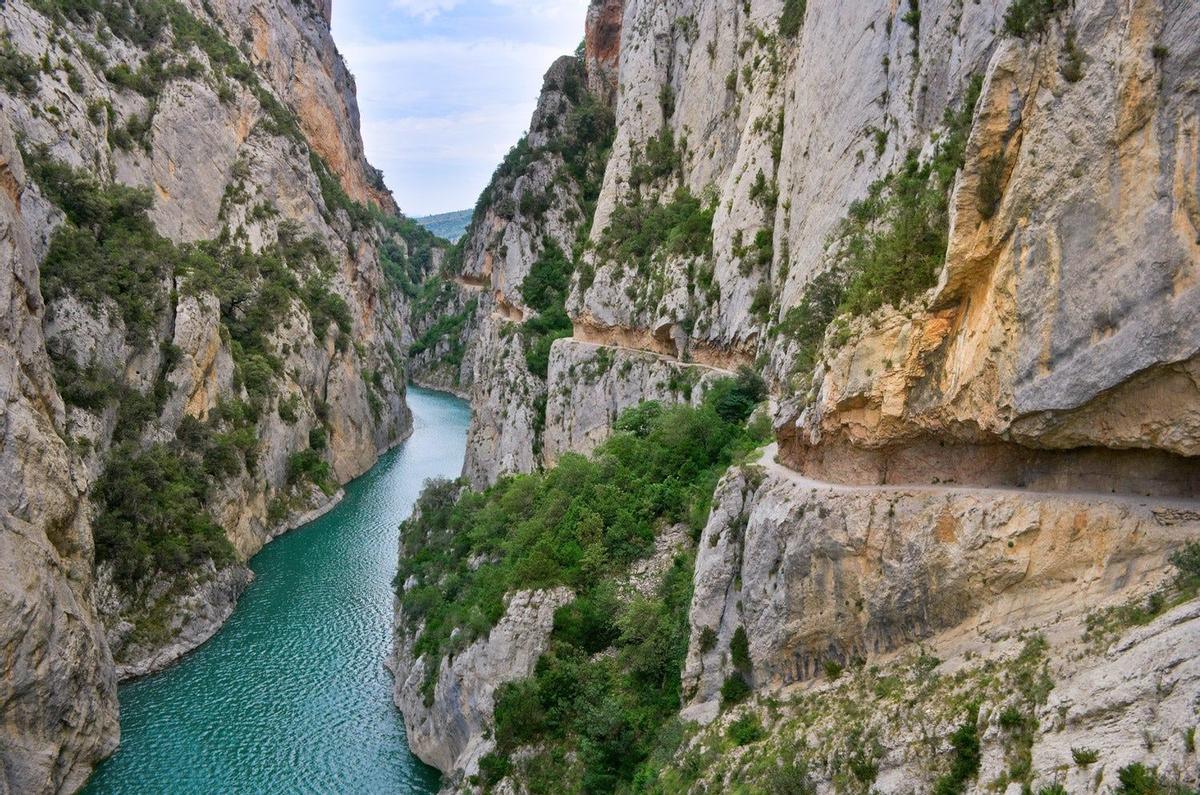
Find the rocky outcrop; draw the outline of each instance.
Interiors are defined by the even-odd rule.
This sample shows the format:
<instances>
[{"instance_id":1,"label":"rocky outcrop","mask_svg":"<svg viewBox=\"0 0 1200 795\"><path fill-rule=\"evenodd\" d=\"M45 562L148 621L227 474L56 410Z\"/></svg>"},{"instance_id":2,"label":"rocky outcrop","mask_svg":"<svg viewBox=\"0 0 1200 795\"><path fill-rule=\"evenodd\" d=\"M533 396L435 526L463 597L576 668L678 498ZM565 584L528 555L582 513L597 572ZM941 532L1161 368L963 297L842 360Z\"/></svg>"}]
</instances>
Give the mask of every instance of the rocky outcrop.
<instances>
[{"instance_id":1,"label":"rocky outcrop","mask_svg":"<svg viewBox=\"0 0 1200 795\"><path fill-rule=\"evenodd\" d=\"M73 791L117 744L116 678L156 670L213 635L251 578L243 562L269 540L330 500L339 484L359 474L410 431L402 355L410 339L408 293L394 282L414 243L378 173L364 160L353 81L328 33L329 5L225 2L174 7L152 20L87 9L16 0L0 8L6 68L0 87L0 260L7 299L0 314L3 411L0 645L7 650L1 696L0 791ZM130 511L167 494L195 510L158 534L181 533L140 571L120 567L163 538L132 542L128 536L153 518L120 514L123 493Z\"/></svg>"},{"instance_id":2,"label":"rocky outcrop","mask_svg":"<svg viewBox=\"0 0 1200 795\"><path fill-rule=\"evenodd\" d=\"M1193 700L1200 683L1192 653L1200 628L1199 604L1194 599L1131 631L1107 649L1097 650L1078 621L1052 619L1043 632L1014 633L997 626L944 633L905 653L875 658L869 666L855 666L727 711L683 742L678 759L690 763L692 787L769 786L779 781L802 782L812 791L831 792L846 788L893 794L934 788L956 778L965 793L1061 787L1068 792L1119 792L1128 766L1139 765L1145 779L1161 778L1169 786L1194 786L1196 779ZM957 770L956 737L973 737L977 742L977 775L964 780ZM765 739L742 747L728 747L730 726L750 716L759 723Z\"/></svg>"},{"instance_id":3,"label":"rocky outcrop","mask_svg":"<svg viewBox=\"0 0 1200 795\"><path fill-rule=\"evenodd\" d=\"M508 596L504 615L489 633L453 656L430 663L427 655L415 658L413 648L421 629L407 624L401 611L396 620L396 656L393 662L395 678L394 701L404 715L409 746L421 760L457 777L476 774L480 758L494 747L490 734L496 689L502 684L529 676L549 641L555 611L574 597L566 587L545 591L520 591ZM427 666L439 666L432 674Z\"/></svg>"},{"instance_id":4,"label":"rocky outcrop","mask_svg":"<svg viewBox=\"0 0 1200 795\"><path fill-rule=\"evenodd\" d=\"M983 753L975 792L998 780L1026 776L1044 786L1057 781L1071 791L1096 790L1102 777L1135 762L1189 782L1198 775L1187 742L1199 680L1188 651L1200 638L1200 604L1194 599L1175 609L1146 608L1163 614L1144 627L1130 626L1129 605L1143 605L1151 593L1171 594L1166 555L1200 536L1200 502L926 486L849 487L809 480L770 461L770 450L762 464L731 470L717 490L715 507L698 546L691 620L692 640L684 673L685 717L725 728L720 691L728 678L747 678L756 692L785 704L781 713L762 713L782 750L807 728L817 740L799 751L814 781L830 783L858 763L856 777L870 771L872 791L902 792L933 783L941 766L938 749L919 738L950 734L963 719L962 704L977 702ZM748 661L736 661L730 645L739 631L748 639ZM945 677L921 680L920 665L934 665ZM1029 734L1014 734L1015 718L1029 714ZM1013 761L1022 743L1029 761L1021 769ZM1079 764L1094 752L1101 765ZM702 731L692 749L712 740ZM729 766L749 763L736 753Z\"/></svg>"},{"instance_id":5,"label":"rocky outcrop","mask_svg":"<svg viewBox=\"0 0 1200 795\"><path fill-rule=\"evenodd\" d=\"M1001 40L988 64L964 166L951 203L951 230L946 262L937 285L917 309L881 312L853 331L842 348L830 352L806 412L786 434L799 446L847 440L858 446L878 447L923 438L968 442L1006 440L1037 448L1148 448L1195 456L1197 388L1194 375L1200 325L1192 312L1200 216L1196 216L1195 91L1183 85L1193 75L1197 43L1176 31L1197 21L1196 9L1138 3L1114 16L1101 4L1077 4L1046 37ZM1061 66L1067 57L1085 59L1079 75Z\"/></svg>"},{"instance_id":6,"label":"rocky outcrop","mask_svg":"<svg viewBox=\"0 0 1200 795\"><path fill-rule=\"evenodd\" d=\"M598 182L611 121L601 95L591 95L592 76L581 57L563 56L548 69L527 137L514 147L485 190L466 234L460 243L461 261L453 279L446 318L453 318L451 338L433 343L454 350L463 363L457 380L459 389L469 384L472 410L464 472L472 484L481 488L505 473L530 471L540 464L547 373L530 371L538 350L565 332L556 326L564 321L560 306L570 274L547 271L537 278L549 280L538 307L531 306L521 287L539 261L549 256L569 257L592 200L588 182Z\"/></svg>"},{"instance_id":7,"label":"rocky outcrop","mask_svg":"<svg viewBox=\"0 0 1200 795\"><path fill-rule=\"evenodd\" d=\"M23 204L28 179L8 125L0 123L0 307L0 385L2 442L0 448L0 644L5 650L5 673L0 683L0 790L19 792L74 790L87 778L92 764L115 749L117 737L116 677L92 600L92 544L75 457L59 432L66 415L54 385L42 329L45 308L38 286L38 255L45 245L34 234L41 209Z\"/></svg>"},{"instance_id":8,"label":"rocky outcrop","mask_svg":"<svg viewBox=\"0 0 1200 795\"><path fill-rule=\"evenodd\" d=\"M753 686L772 690L820 676L827 661L845 666L855 659L871 659L956 627L980 631L1047 626L1071 613L1078 621L1085 612L1147 593L1165 578L1167 554L1200 535L1200 503L1079 493L1061 494L951 486L843 486L807 479L765 458L766 465L733 470L718 489L715 506L699 546L691 617L693 642L684 676L695 703L714 703L722 683L731 672L727 644L740 626L749 639ZM706 628L716 633L717 643L702 652L698 640Z\"/></svg>"},{"instance_id":9,"label":"rocky outcrop","mask_svg":"<svg viewBox=\"0 0 1200 795\"><path fill-rule=\"evenodd\" d=\"M97 600L103 611L114 616L136 615L142 617L140 625L123 618L108 630L109 647L115 650L117 679L140 677L164 669L211 638L232 614L240 596L253 580L253 574L246 566L234 565L217 570L211 564L185 581L163 579L156 582L139 596L145 602L135 607L121 602L129 598L115 587L102 569L97 588ZM147 617L153 617L153 626L149 626ZM114 600L117 604L107 604L106 600Z\"/></svg>"},{"instance_id":10,"label":"rocky outcrop","mask_svg":"<svg viewBox=\"0 0 1200 795\"><path fill-rule=\"evenodd\" d=\"M594 344L575 339L564 339L555 343L551 354L543 447L545 464L552 465L563 452L589 453L608 436L616 420L624 410L650 400L666 404L699 405L708 386L714 379L728 376L729 372L680 362L672 357L635 349Z\"/></svg>"}]
</instances>

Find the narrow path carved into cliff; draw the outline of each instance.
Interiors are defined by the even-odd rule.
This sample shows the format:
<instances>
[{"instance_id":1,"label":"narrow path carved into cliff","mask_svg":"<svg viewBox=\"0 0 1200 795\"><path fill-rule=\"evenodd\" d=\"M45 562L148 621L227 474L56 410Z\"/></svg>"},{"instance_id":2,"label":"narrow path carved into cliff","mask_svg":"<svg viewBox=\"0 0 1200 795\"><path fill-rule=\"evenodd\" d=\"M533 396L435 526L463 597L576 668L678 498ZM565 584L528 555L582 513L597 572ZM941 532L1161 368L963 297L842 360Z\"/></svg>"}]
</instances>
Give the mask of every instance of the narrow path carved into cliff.
<instances>
[{"instance_id":1,"label":"narrow path carved into cliff","mask_svg":"<svg viewBox=\"0 0 1200 795\"><path fill-rule=\"evenodd\" d=\"M781 477L805 489L838 493L892 493L900 495L1015 495L1042 500L1084 500L1172 510L1184 513L1183 519L1200 519L1200 499L1169 497L1152 497L1081 490L1075 491L1048 491L998 486L977 485L904 483L900 484L847 484L814 479L777 461L779 447L777 442L765 447L757 463L771 475Z\"/></svg>"},{"instance_id":2,"label":"narrow path carved into cliff","mask_svg":"<svg viewBox=\"0 0 1200 795\"><path fill-rule=\"evenodd\" d=\"M735 375L734 371L716 366L697 362L684 361L675 356L666 354L656 351L630 345L613 342L595 342L573 336L568 338L573 344L584 346L595 349L604 348L616 349L650 357L669 364L676 364L683 367L689 367L700 368L714 372L731 376Z\"/></svg>"}]
</instances>

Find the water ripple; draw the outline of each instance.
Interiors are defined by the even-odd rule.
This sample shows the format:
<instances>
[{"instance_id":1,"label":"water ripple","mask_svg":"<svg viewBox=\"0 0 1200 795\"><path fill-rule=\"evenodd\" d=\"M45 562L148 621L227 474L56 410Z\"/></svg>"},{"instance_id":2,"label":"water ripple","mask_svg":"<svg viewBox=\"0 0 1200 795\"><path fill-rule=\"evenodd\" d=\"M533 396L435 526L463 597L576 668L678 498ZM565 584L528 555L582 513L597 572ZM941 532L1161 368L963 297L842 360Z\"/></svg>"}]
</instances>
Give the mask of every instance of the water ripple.
<instances>
[{"instance_id":1,"label":"water ripple","mask_svg":"<svg viewBox=\"0 0 1200 795\"><path fill-rule=\"evenodd\" d=\"M426 478L456 476L461 468L468 416L465 404L455 398L414 388L408 392L416 426L412 437L348 487L345 499L326 516L273 542L250 563L258 576L228 623L215 638L171 670L121 688L122 749L96 771L87 793L427 793L437 789L437 774L409 753L401 718L391 705L389 676L382 666L390 646L391 588L397 545L397 525L408 513Z\"/></svg>"}]
</instances>

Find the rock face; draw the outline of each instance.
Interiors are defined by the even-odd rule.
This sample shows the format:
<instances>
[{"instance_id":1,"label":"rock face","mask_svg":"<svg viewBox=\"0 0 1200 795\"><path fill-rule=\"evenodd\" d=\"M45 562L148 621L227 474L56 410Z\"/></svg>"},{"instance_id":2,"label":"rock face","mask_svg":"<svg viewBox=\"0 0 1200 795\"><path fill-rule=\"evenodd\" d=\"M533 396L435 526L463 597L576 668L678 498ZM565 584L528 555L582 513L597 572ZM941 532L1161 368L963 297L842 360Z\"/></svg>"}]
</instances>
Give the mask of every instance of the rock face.
<instances>
[{"instance_id":1,"label":"rock face","mask_svg":"<svg viewBox=\"0 0 1200 795\"><path fill-rule=\"evenodd\" d=\"M0 722L0 781L6 791L74 790L86 779L93 761L115 749L117 738L116 676L92 600L92 541L71 451L57 431L66 417L52 377L41 325L45 309L38 288L36 210L28 219L21 206L28 179L8 125L0 125L0 261L3 296L0 393L3 398L0 504L0 635L8 652L0 698L5 704Z\"/></svg>"},{"instance_id":2,"label":"rock face","mask_svg":"<svg viewBox=\"0 0 1200 795\"><path fill-rule=\"evenodd\" d=\"M540 464L546 395L545 350L557 336L569 334L569 323L561 308L570 275L543 268L536 279L550 285L532 306L523 289L530 272L557 256L565 264L594 201L611 132L611 114L604 100L609 72L596 73L585 58L564 55L548 69L527 136L513 148L484 191L443 284L429 304L416 307L414 377L419 382L469 394L473 409L463 474L479 488L505 473L530 471ZM608 60L597 58L594 69L608 70ZM530 366L539 355L544 358L541 366Z\"/></svg>"},{"instance_id":3,"label":"rock face","mask_svg":"<svg viewBox=\"0 0 1200 795\"><path fill-rule=\"evenodd\" d=\"M440 666L429 685L430 674L426 657L415 658L412 649L420 630L406 624L402 611L397 615L394 701L404 714L409 746L420 759L444 771L470 776L477 772L479 759L495 746L486 730L492 720L495 691L501 684L529 676L549 641L555 611L574 597L568 589L559 588L548 591L520 591L509 596L503 617L489 633Z\"/></svg>"},{"instance_id":4,"label":"rock face","mask_svg":"<svg viewBox=\"0 0 1200 795\"><path fill-rule=\"evenodd\" d=\"M0 83L0 265L4 290L0 347L4 473L0 485L0 643L7 651L0 701L0 791L73 791L118 743L116 678L155 671L210 637L230 613L251 575L242 563L275 535L291 527L408 434L403 353L410 338L408 297L382 267L406 268L415 240L362 149L354 84L330 37L328 5L223 1L178 7L156 20L84 10L14 1L2 7L6 77ZM134 488L196 501L189 514L160 532L181 535L140 570L121 568L144 550L129 539L145 522L121 513L122 496ZM180 527L194 521L217 530L203 544Z\"/></svg>"},{"instance_id":5,"label":"rock face","mask_svg":"<svg viewBox=\"0 0 1200 795\"><path fill-rule=\"evenodd\" d=\"M1049 626L1064 616L1127 600L1160 580L1167 554L1183 540L1200 537L1200 515L1187 508L1181 518L1173 501L956 487L848 487L808 480L775 463L732 472L718 489L715 507L699 545L691 619L694 641L685 671L685 684L695 703L715 702L722 682L732 671L726 650L735 631L741 626L749 637L753 686L772 690L820 676L827 661L847 667L854 659L871 659L953 628L977 630ZM716 631L717 645L702 653L697 640L706 628Z\"/></svg>"},{"instance_id":6,"label":"rock face","mask_svg":"<svg viewBox=\"0 0 1200 795\"><path fill-rule=\"evenodd\" d=\"M623 411L647 400L654 400L666 404L677 403L698 404L712 379L729 375L726 371L681 363L672 357L639 350L594 344L575 339L564 339L555 343L551 353L544 438L544 459L549 466L564 452L590 452L608 436L613 424Z\"/></svg>"},{"instance_id":7,"label":"rock face","mask_svg":"<svg viewBox=\"0 0 1200 795\"><path fill-rule=\"evenodd\" d=\"M538 255L522 234L498 219L496 195L480 204L457 290L473 290L487 310L462 327L476 419L466 472L474 486L596 447L622 410L643 400L696 401L707 382L749 364L771 386L778 446L763 462L727 476L698 549L684 716L713 722L681 747L674 761L687 770L725 753L699 790L716 791L753 780L755 759L772 770L817 734L825 740L806 761L819 792L846 789L855 741L877 738L874 787L889 793L934 787L966 697L951 681L979 685L982 761L974 791L1061 783L1069 792L1113 788L1117 769L1135 761L1191 783L1200 776L1187 744L1186 708L1200 688L1185 651L1200 638L1193 600L1095 641L1097 626L1170 581L1169 555L1200 535L1200 327L1196 289L1200 255L1199 8L1156 1L1057 4L941 2L593 1L584 48L587 86L614 109L615 130L590 222L563 232L583 231L565 306L572 333L551 346L544 388L526 365L527 341L515 332L530 316L520 288ZM729 749L725 732L737 712L720 712L719 689L736 672L765 698L751 705L783 740L768 753ZM1011 689L1035 657L1054 685L1032 702L1015 704ZM545 179L542 160L512 157L501 169L506 185ZM749 638L749 671L734 670L729 644L740 627ZM1035 728L1016 735L999 717L1011 706L1036 716ZM924 650L947 661L945 677L921 669ZM782 718L763 703L794 696L797 711ZM870 706L871 718L841 724L856 701ZM1071 749L1096 749L1101 768L1075 760ZM892 702L879 695L895 676L907 695Z\"/></svg>"}]
</instances>

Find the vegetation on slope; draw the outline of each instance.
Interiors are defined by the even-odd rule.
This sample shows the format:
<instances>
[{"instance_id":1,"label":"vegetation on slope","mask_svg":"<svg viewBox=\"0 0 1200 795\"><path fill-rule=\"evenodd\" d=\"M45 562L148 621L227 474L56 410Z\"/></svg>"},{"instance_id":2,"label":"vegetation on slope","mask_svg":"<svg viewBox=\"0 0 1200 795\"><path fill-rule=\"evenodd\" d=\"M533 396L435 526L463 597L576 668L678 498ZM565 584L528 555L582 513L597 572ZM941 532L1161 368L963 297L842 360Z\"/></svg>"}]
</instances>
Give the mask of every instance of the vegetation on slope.
<instances>
[{"instance_id":1,"label":"vegetation on slope","mask_svg":"<svg viewBox=\"0 0 1200 795\"><path fill-rule=\"evenodd\" d=\"M204 423L185 417L174 441L144 446L139 443L144 427L161 413L171 389L166 379L180 353L166 341L159 348L159 373L146 394L127 386L119 373L107 371L96 360L79 365L73 353L52 344L50 354L59 391L67 403L97 413L116 403L117 419L106 467L91 494L98 510L95 526L97 563L112 563L117 585L130 590L149 572L177 574L211 561L220 566L233 560L232 548L207 509L215 485L232 476L254 472L258 442L255 431L263 412L275 398L274 382L284 374L284 361L273 338L292 307L304 307L317 340L336 333L336 348L348 349L351 314L344 300L328 288L333 258L317 238L301 235L297 223L280 224L277 242L257 254L233 244L229 237L178 246L157 233L147 214L149 194L117 184L103 185L87 174L35 151L24 154L30 173L46 197L62 209L68 220L55 231L42 267L43 292L50 305L68 293L102 313L112 308L125 329L126 341L136 349L147 349L168 307L167 283L180 276L184 292L213 294L219 301L221 321L235 364L235 386L244 387L246 399L227 402ZM329 468L315 449L298 452L289 463L289 482L310 481L329 490ZM280 404L280 414L295 410Z\"/></svg>"},{"instance_id":2,"label":"vegetation on slope","mask_svg":"<svg viewBox=\"0 0 1200 795\"><path fill-rule=\"evenodd\" d=\"M617 584L632 562L648 555L663 528L684 521L697 534L704 524L715 482L730 463L768 437L766 423L748 429L744 423L765 390L760 379L747 371L713 385L698 409L645 403L621 416L612 437L589 458L568 454L551 471L507 478L483 493L466 492L458 483L433 483L422 496L415 516L402 526L402 561L395 583L407 623L422 627L413 652L439 662L484 634L504 615L504 595L520 589L568 586L577 598L557 613L551 646L531 679L503 689L496 710L498 752L485 762L485 779L493 781L508 769L508 755L516 746L536 742L542 750L532 766L564 781L554 768L575 752L570 774L581 788L606 790L631 779L638 765L655 747L659 731L680 705L679 679L687 641L687 612L691 592L692 554L679 554L654 596L622 596ZM437 664L429 666L426 697L431 699Z\"/></svg>"},{"instance_id":3,"label":"vegetation on slope","mask_svg":"<svg viewBox=\"0 0 1200 795\"><path fill-rule=\"evenodd\" d=\"M777 329L798 343L797 370L810 372L828 326L841 315L858 316L867 314L886 304L898 305L933 286L944 262L949 234L949 194L964 159L965 149L982 83L978 75L971 80L958 111L946 110L943 132L931 158L923 162L916 150L910 150L901 168L872 184L865 199L854 203L835 236L835 250L829 268L810 283L801 302L787 312Z\"/></svg>"}]
</instances>

